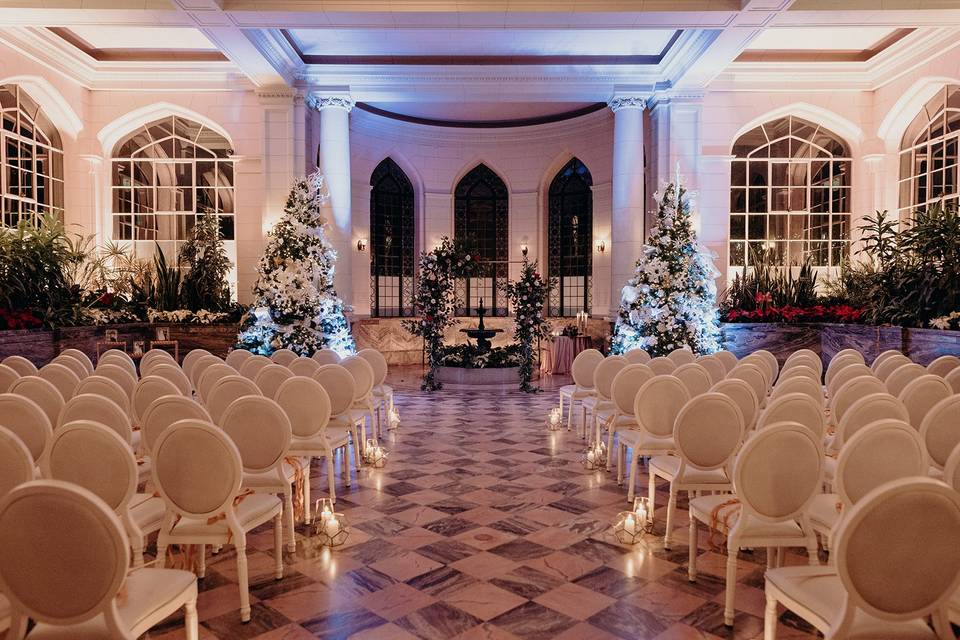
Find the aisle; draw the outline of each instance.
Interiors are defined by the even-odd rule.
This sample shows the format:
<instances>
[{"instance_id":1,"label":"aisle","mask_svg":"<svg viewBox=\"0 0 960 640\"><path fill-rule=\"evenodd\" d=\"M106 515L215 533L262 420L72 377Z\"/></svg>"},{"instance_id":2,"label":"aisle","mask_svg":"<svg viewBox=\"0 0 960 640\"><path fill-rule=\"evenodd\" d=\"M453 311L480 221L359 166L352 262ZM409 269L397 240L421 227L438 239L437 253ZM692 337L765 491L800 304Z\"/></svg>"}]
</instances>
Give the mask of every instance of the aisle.
<instances>
[{"instance_id":1,"label":"aisle","mask_svg":"<svg viewBox=\"0 0 960 640\"><path fill-rule=\"evenodd\" d=\"M614 515L627 507L625 490L616 486L615 473L587 472L580 463L585 443L572 433L548 433L542 422L556 399L555 391L535 395L444 391L429 396L414 389L415 372L392 376L400 390L396 399L404 424L385 444L391 455L384 470L364 470L350 489L341 485L337 509L345 512L353 527L348 543L333 553L318 551L303 534L282 582L272 580L272 530L269 526L249 538L253 621L242 626L236 612L235 562L231 551L210 559L199 602L202 638L243 639L357 638L398 640L414 637L442 640L453 638L663 638L762 637L763 592L762 567L741 556L735 634L722 625L724 555L708 551L702 542L697 584L686 581L687 547L678 543L670 553L651 543L651 550L622 548L608 532ZM314 462L312 488L318 497L327 483L324 466ZM778 638L813 637L782 624ZM148 637L180 637L178 631L165 635L161 626ZM680 508L677 523L687 524L686 512ZM664 529L659 511L658 532Z\"/></svg>"}]
</instances>

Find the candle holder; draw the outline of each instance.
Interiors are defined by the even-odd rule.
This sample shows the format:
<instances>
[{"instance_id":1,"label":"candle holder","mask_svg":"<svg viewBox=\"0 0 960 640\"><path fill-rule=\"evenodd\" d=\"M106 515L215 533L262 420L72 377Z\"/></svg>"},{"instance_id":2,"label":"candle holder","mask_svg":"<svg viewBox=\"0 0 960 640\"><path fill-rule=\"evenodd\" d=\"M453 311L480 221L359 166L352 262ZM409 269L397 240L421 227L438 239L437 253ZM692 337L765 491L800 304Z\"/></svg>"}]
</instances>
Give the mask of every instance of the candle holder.
<instances>
[{"instance_id":1,"label":"candle holder","mask_svg":"<svg viewBox=\"0 0 960 640\"><path fill-rule=\"evenodd\" d=\"M549 412L546 424L549 431L557 431L563 429L562 415L561 408L555 407Z\"/></svg>"},{"instance_id":2,"label":"candle holder","mask_svg":"<svg viewBox=\"0 0 960 640\"><path fill-rule=\"evenodd\" d=\"M346 516L342 513L334 513L332 499L324 498L316 501L315 506L314 531L319 543L323 546L331 548L337 547L345 543L349 535L349 526Z\"/></svg>"},{"instance_id":3,"label":"candle holder","mask_svg":"<svg viewBox=\"0 0 960 640\"><path fill-rule=\"evenodd\" d=\"M367 440L363 454L365 463L374 468L384 468L388 453L381 447L376 439L371 438Z\"/></svg>"},{"instance_id":4,"label":"candle holder","mask_svg":"<svg viewBox=\"0 0 960 640\"><path fill-rule=\"evenodd\" d=\"M400 417L399 411L394 407L390 407L388 411L387 420L388 426L388 430L394 430L399 428L401 422Z\"/></svg>"},{"instance_id":5,"label":"candle holder","mask_svg":"<svg viewBox=\"0 0 960 640\"><path fill-rule=\"evenodd\" d=\"M586 469L591 470L605 469L607 460L607 452L606 445L601 439L596 442L591 444L587 450L582 461Z\"/></svg>"},{"instance_id":6,"label":"candle holder","mask_svg":"<svg viewBox=\"0 0 960 640\"><path fill-rule=\"evenodd\" d=\"M642 541L644 536L653 533L653 523L650 512L648 499L644 497L637 497L634 502L634 507L632 511L619 512L613 528L615 538L622 544L633 545Z\"/></svg>"}]
</instances>

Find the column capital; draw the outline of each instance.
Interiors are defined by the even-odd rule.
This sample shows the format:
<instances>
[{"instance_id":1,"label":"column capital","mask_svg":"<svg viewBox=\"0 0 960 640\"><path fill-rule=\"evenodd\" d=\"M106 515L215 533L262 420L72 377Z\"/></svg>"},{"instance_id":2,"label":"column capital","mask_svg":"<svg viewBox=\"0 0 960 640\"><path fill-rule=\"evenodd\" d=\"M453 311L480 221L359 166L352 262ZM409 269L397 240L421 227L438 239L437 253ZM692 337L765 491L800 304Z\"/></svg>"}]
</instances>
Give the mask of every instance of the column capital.
<instances>
[{"instance_id":1,"label":"column capital","mask_svg":"<svg viewBox=\"0 0 960 640\"><path fill-rule=\"evenodd\" d=\"M356 103L349 94L310 94L306 99L307 106L318 111L329 108L337 108L350 112Z\"/></svg>"},{"instance_id":2,"label":"column capital","mask_svg":"<svg viewBox=\"0 0 960 640\"><path fill-rule=\"evenodd\" d=\"M642 110L646 108L646 97L637 95L616 95L608 103L609 108L615 113L623 109L635 109Z\"/></svg>"}]
</instances>

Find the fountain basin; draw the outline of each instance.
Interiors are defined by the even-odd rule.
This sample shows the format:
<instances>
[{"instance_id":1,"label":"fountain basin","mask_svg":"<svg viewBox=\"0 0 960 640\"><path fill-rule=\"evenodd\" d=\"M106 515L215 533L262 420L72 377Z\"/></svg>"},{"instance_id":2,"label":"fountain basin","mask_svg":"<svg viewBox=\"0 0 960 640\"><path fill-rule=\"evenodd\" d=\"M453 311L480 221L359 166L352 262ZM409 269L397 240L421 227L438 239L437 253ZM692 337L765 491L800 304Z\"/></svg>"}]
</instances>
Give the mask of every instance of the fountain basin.
<instances>
[{"instance_id":1,"label":"fountain basin","mask_svg":"<svg viewBox=\"0 0 960 640\"><path fill-rule=\"evenodd\" d=\"M516 385L520 383L519 367L505 367L475 368L442 366L437 369L436 379L444 384L465 385L478 385L482 386L489 385Z\"/></svg>"}]
</instances>

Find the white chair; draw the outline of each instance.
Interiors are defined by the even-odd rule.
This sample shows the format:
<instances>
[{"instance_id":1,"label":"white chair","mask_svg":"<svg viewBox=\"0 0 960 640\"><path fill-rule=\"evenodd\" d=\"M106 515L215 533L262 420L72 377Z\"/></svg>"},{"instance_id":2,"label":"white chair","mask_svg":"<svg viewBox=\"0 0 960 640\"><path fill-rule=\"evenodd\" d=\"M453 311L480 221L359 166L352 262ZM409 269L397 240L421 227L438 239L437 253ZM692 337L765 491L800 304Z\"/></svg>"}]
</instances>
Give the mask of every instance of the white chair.
<instances>
[{"instance_id":1,"label":"white chair","mask_svg":"<svg viewBox=\"0 0 960 640\"><path fill-rule=\"evenodd\" d=\"M253 353L244 349L232 349L227 355L225 359L225 363L231 366L239 372L242 366L248 359L254 355Z\"/></svg>"},{"instance_id":2,"label":"white chair","mask_svg":"<svg viewBox=\"0 0 960 640\"><path fill-rule=\"evenodd\" d=\"M960 446L957 446L947 459L944 469L943 479L945 483L952 487L956 491L960 492ZM951 620L956 622L956 618L951 614ZM953 604L960 604L956 602L956 595Z\"/></svg>"},{"instance_id":3,"label":"white chair","mask_svg":"<svg viewBox=\"0 0 960 640\"><path fill-rule=\"evenodd\" d=\"M593 378L595 369L604 358L601 352L595 349L587 349L576 355L571 366L571 372L574 384L562 386L559 390L559 407L562 420L564 405L564 399L567 399L567 430L571 431L574 406L593 394L594 388ZM583 425L585 425L585 410L582 410Z\"/></svg>"},{"instance_id":4,"label":"white chair","mask_svg":"<svg viewBox=\"0 0 960 640\"><path fill-rule=\"evenodd\" d=\"M313 376L313 379L321 384L328 397L331 407L331 414L326 433L326 437L333 450L343 447L343 468L346 486L350 486L351 482L349 471L346 435L350 436L353 445L354 465L358 473L361 466L359 435L356 423L350 420L350 408L354 401L355 378L345 368L338 364L323 365ZM331 498L336 498L332 493Z\"/></svg>"},{"instance_id":5,"label":"white chair","mask_svg":"<svg viewBox=\"0 0 960 640\"><path fill-rule=\"evenodd\" d=\"M733 483L736 496L720 495L701 496L690 501L689 554L688 577L692 582L697 579L698 521L726 537L727 555L724 622L728 627L733 625L738 550L745 547L768 547L768 566L775 565L780 547L806 547L810 564L818 564L816 537L807 520L806 511L810 502L819 491L822 477L823 454L821 442L803 425L788 422L770 426L747 440L738 454L733 473Z\"/></svg>"},{"instance_id":6,"label":"white chair","mask_svg":"<svg viewBox=\"0 0 960 640\"><path fill-rule=\"evenodd\" d=\"M207 369L217 365L225 365L225 362L216 356L210 354L206 354L201 356L192 363L189 369L185 369L192 384L199 396L200 390L200 381Z\"/></svg>"},{"instance_id":7,"label":"white chair","mask_svg":"<svg viewBox=\"0 0 960 640\"><path fill-rule=\"evenodd\" d=\"M56 425L65 403L62 396L53 384L37 376L27 376L19 379L12 384L9 392L32 400L43 410L52 426Z\"/></svg>"},{"instance_id":8,"label":"white chair","mask_svg":"<svg viewBox=\"0 0 960 640\"><path fill-rule=\"evenodd\" d=\"M184 372L192 382L193 378L193 368L202 356L212 355L210 352L204 349L193 349L187 353L183 358L181 365Z\"/></svg>"},{"instance_id":9,"label":"white chair","mask_svg":"<svg viewBox=\"0 0 960 640\"><path fill-rule=\"evenodd\" d=\"M79 420L65 423L54 435L44 467L44 477L73 483L91 491L104 501L121 519L133 552L133 567L143 566L143 553L148 535L160 529L165 509L162 500L147 493L136 494L139 478L138 467L128 443L112 429L99 422L88 420Z\"/></svg>"},{"instance_id":10,"label":"white chair","mask_svg":"<svg viewBox=\"0 0 960 640\"><path fill-rule=\"evenodd\" d=\"M641 348L638 347L627 351L623 355L629 364L645 364L650 361L651 357L649 353Z\"/></svg>"},{"instance_id":11,"label":"white chair","mask_svg":"<svg viewBox=\"0 0 960 640\"><path fill-rule=\"evenodd\" d=\"M0 500L16 487L35 478L35 463L30 451L20 437L13 431L0 425ZM0 594L0 617L4 617L5 602Z\"/></svg>"},{"instance_id":12,"label":"white chair","mask_svg":"<svg viewBox=\"0 0 960 640\"><path fill-rule=\"evenodd\" d=\"M839 370L834 370L835 373L826 384L826 393L828 401L828 406L832 406L832 399L840 388L848 381L858 377L875 377L871 371L866 365L859 363L852 363Z\"/></svg>"},{"instance_id":13,"label":"white chair","mask_svg":"<svg viewBox=\"0 0 960 640\"><path fill-rule=\"evenodd\" d=\"M880 392L861 397L850 406L838 422L830 449L834 451L840 451L844 444L853 434L866 425L881 419L892 419L901 420L909 423L909 415L906 408L900 400L884 392ZM828 476L832 477L829 459L826 472Z\"/></svg>"},{"instance_id":14,"label":"white chair","mask_svg":"<svg viewBox=\"0 0 960 640\"><path fill-rule=\"evenodd\" d=\"M772 390L770 396L771 401L783 395L794 393L803 393L809 396L813 399L823 408L825 404L823 389L818 380L810 377L798 375L792 376L786 372L779 377L777 383Z\"/></svg>"},{"instance_id":15,"label":"white chair","mask_svg":"<svg viewBox=\"0 0 960 640\"><path fill-rule=\"evenodd\" d=\"M361 436L360 447L362 452L366 442L366 420L369 416L372 436L378 439L377 427L374 423L374 402L372 396L372 392L375 380L373 369L366 360L358 356L350 356L340 361L340 365L347 369L354 378L355 384L354 388L355 394L354 402L350 412L350 420L361 426Z\"/></svg>"},{"instance_id":16,"label":"white chair","mask_svg":"<svg viewBox=\"0 0 960 640\"><path fill-rule=\"evenodd\" d=\"M220 379L237 373L235 369L221 362L206 367L200 375L194 387L201 401L206 402L209 392ZM202 360L194 370L199 369L203 364Z\"/></svg>"},{"instance_id":17,"label":"white chair","mask_svg":"<svg viewBox=\"0 0 960 640\"><path fill-rule=\"evenodd\" d=\"M169 363L155 364L148 372L143 374L148 375L161 377L173 383L182 395L189 397L193 394L193 387L189 379L179 366Z\"/></svg>"},{"instance_id":18,"label":"white chair","mask_svg":"<svg viewBox=\"0 0 960 640\"><path fill-rule=\"evenodd\" d=\"M608 434L607 445L608 453L606 467L608 471L612 468L613 448L613 440L618 429L639 429L635 419L634 408L634 401L639 390L645 382L653 378L655 374L644 364L629 364L617 373L611 384L611 394L612 406L597 410L597 420L600 430L605 426Z\"/></svg>"},{"instance_id":19,"label":"white chair","mask_svg":"<svg viewBox=\"0 0 960 640\"><path fill-rule=\"evenodd\" d=\"M913 364L912 360L901 354L893 354L881 362L873 371L878 378L884 381L898 368L904 365Z\"/></svg>"},{"instance_id":20,"label":"white chair","mask_svg":"<svg viewBox=\"0 0 960 640\"><path fill-rule=\"evenodd\" d=\"M929 475L936 477L941 475L947 465L947 460L960 442L960 395L952 395L936 404L927 412L919 428L919 435L924 448L926 459L930 469Z\"/></svg>"},{"instance_id":21,"label":"white chair","mask_svg":"<svg viewBox=\"0 0 960 640\"><path fill-rule=\"evenodd\" d=\"M736 366L738 359L735 354L727 350L721 350L714 354L723 364L728 373Z\"/></svg>"},{"instance_id":22,"label":"white chair","mask_svg":"<svg viewBox=\"0 0 960 640\"><path fill-rule=\"evenodd\" d=\"M744 419L736 402L726 394L711 392L695 396L679 411L674 424L673 437L676 448L676 455L659 455L651 458L648 465L649 480L648 497L652 518L656 489L656 477L666 479L670 484L664 540L664 549L670 549L678 492L685 491L691 496L693 492L708 491L728 492L731 488L732 461L744 435Z\"/></svg>"},{"instance_id":23,"label":"white chair","mask_svg":"<svg viewBox=\"0 0 960 640\"><path fill-rule=\"evenodd\" d=\"M925 368L921 365L913 363L901 365L887 377L885 381L888 392L892 395L899 397L901 393L908 384L921 376L928 375Z\"/></svg>"},{"instance_id":24,"label":"white chair","mask_svg":"<svg viewBox=\"0 0 960 640\"><path fill-rule=\"evenodd\" d=\"M248 396L263 396L261 390L255 383L238 374L221 378L210 392L210 397L205 404L214 424L222 426L222 418L227 408L237 399Z\"/></svg>"},{"instance_id":25,"label":"white chair","mask_svg":"<svg viewBox=\"0 0 960 640\"><path fill-rule=\"evenodd\" d=\"M179 366L173 356L166 350L158 348L153 348L144 353L140 361L140 369L141 375L148 375L149 370L157 363L164 363Z\"/></svg>"},{"instance_id":26,"label":"white chair","mask_svg":"<svg viewBox=\"0 0 960 640\"><path fill-rule=\"evenodd\" d=\"M927 365L927 371L932 374L944 377L951 371L959 367L960 367L960 358L953 355L945 355L937 358Z\"/></svg>"},{"instance_id":27,"label":"white chair","mask_svg":"<svg viewBox=\"0 0 960 640\"><path fill-rule=\"evenodd\" d=\"M767 397L768 389L765 376L763 371L759 365L755 364L740 362L727 374L727 379L739 379L749 384L757 397L760 407L765 406Z\"/></svg>"},{"instance_id":28,"label":"white chair","mask_svg":"<svg viewBox=\"0 0 960 640\"><path fill-rule=\"evenodd\" d=\"M21 376L16 370L9 366L0 364L0 393L4 393L8 391L10 387L15 381L21 377Z\"/></svg>"},{"instance_id":29,"label":"white chair","mask_svg":"<svg viewBox=\"0 0 960 640\"><path fill-rule=\"evenodd\" d=\"M770 401L757 419L757 431L761 431L773 425L784 422L793 422L803 425L822 442L825 432L825 422L822 406L807 394L799 393L783 395Z\"/></svg>"},{"instance_id":30,"label":"white chair","mask_svg":"<svg viewBox=\"0 0 960 640\"><path fill-rule=\"evenodd\" d=\"M870 366L872 370L876 373L877 368L886 360L891 357L898 356L905 357L901 351L897 350L886 350L878 355L873 361Z\"/></svg>"},{"instance_id":31,"label":"white chair","mask_svg":"<svg viewBox=\"0 0 960 640\"><path fill-rule=\"evenodd\" d=\"M932 374L926 374L915 379L902 390L898 397L907 409L910 416L909 422L918 432L926 416L939 402L954 395L951 387L942 377Z\"/></svg>"},{"instance_id":32,"label":"white chair","mask_svg":"<svg viewBox=\"0 0 960 640\"><path fill-rule=\"evenodd\" d=\"M834 357L828 364L824 377L825 385L829 386L833 377L843 369L852 365L863 365L864 363L856 355L848 354L844 356Z\"/></svg>"},{"instance_id":33,"label":"white chair","mask_svg":"<svg viewBox=\"0 0 960 640\"><path fill-rule=\"evenodd\" d=\"M760 353L754 352L741 359L738 363L738 368L742 369L748 365L756 366L762 374L767 392L772 388L775 380L775 375L768 360Z\"/></svg>"},{"instance_id":34,"label":"white chair","mask_svg":"<svg viewBox=\"0 0 960 640\"><path fill-rule=\"evenodd\" d=\"M376 419L378 432L382 432L382 426L385 418L389 418L390 410L394 408L394 396L392 387L385 383L389 368L385 356L375 349L363 349L358 352L359 356L365 359L374 371L374 384L372 395L376 412Z\"/></svg>"},{"instance_id":35,"label":"white chair","mask_svg":"<svg viewBox=\"0 0 960 640\"><path fill-rule=\"evenodd\" d=\"M595 394L582 400L593 421L593 440L600 440L600 423L598 419L598 411L613 409L612 392L612 383L617 374L628 365L626 357L614 355L606 358L598 365L594 372Z\"/></svg>"},{"instance_id":36,"label":"white chair","mask_svg":"<svg viewBox=\"0 0 960 640\"><path fill-rule=\"evenodd\" d=\"M785 364L786 364L798 359L803 359L812 358L818 361L820 360L820 355L814 350L807 348L801 348L791 353L786 359Z\"/></svg>"},{"instance_id":37,"label":"white chair","mask_svg":"<svg viewBox=\"0 0 960 640\"><path fill-rule=\"evenodd\" d=\"M169 395L182 396L178 388L171 381L155 376L147 376L139 381L133 395L132 405L134 422L134 427L142 427L145 413L150 404L158 398Z\"/></svg>"},{"instance_id":38,"label":"white chair","mask_svg":"<svg viewBox=\"0 0 960 640\"><path fill-rule=\"evenodd\" d=\"M273 362L282 366L287 366L297 358L298 354L290 349L282 348L273 352L270 358Z\"/></svg>"},{"instance_id":39,"label":"white chair","mask_svg":"<svg viewBox=\"0 0 960 640\"><path fill-rule=\"evenodd\" d=\"M236 549L241 621L249 621L251 616L246 548L246 533L274 519L275 546L274 550L275 578L282 579L282 501L271 494L240 494L243 471L239 450L230 437L214 425L200 421L184 420L172 425L159 436L154 447L154 482L168 510L157 540L157 554L161 564L165 562L167 547L172 544L200 545L198 556L200 575L204 574L205 545L232 544Z\"/></svg>"},{"instance_id":40,"label":"white chair","mask_svg":"<svg viewBox=\"0 0 960 640\"><path fill-rule=\"evenodd\" d=\"M844 348L836 353L833 358L838 358L848 356L852 356L856 359L861 363L866 363L863 354L859 350L852 348Z\"/></svg>"},{"instance_id":41,"label":"white chair","mask_svg":"<svg viewBox=\"0 0 960 640\"><path fill-rule=\"evenodd\" d=\"M302 486L308 480L300 460L289 456L293 428L284 410L274 400L261 396L244 396L231 403L221 417L221 426L237 446L243 467L243 477L241 488L255 492L277 495L282 498L287 551L294 552L296 548L294 525L294 485L298 485L302 497Z\"/></svg>"},{"instance_id":42,"label":"white chair","mask_svg":"<svg viewBox=\"0 0 960 640\"><path fill-rule=\"evenodd\" d=\"M778 377L780 369L779 362L772 352L762 349L753 352L752 356L758 356L764 360L770 373L768 385L772 387Z\"/></svg>"},{"instance_id":43,"label":"white chair","mask_svg":"<svg viewBox=\"0 0 960 640\"><path fill-rule=\"evenodd\" d=\"M802 376L808 377L819 382L822 377L822 365L819 364L819 360L814 360L811 358L799 358L788 362L782 368L778 377L778 383L783 381L791 377Z\"/></svg>"},{"instance_id":44,"label":"white chair","mask_svg":"<svg viewBox=\"0 0 960 640\"><path fill-rule=\"evenodd\" d=\"M25 637L29 618L36 623L29 638L137 638L182 607L185 611L186 640L198 640L196 576L186 571L143 568L129 572L129 543L119 517L96 495L80 486L54 480L42 480L24 484L11 491L0 503L0 545L5 550L0 556L0 588L9 598L13 613L9 638Z\"/></svg>"},{"instance_id":45,"label":"white chair","mask_svg":"<svg viewBox=\"0 0 960 640\"><path fill-rule=\"evenodd\" d=\"M685 386L691 398L707 392L713 384L713 380L707 370L701 365L697 363L688 363L678 366L671 375L678 378Z\"/></svg>"},{"instance_id":46,"label":"white chair","mask_svg":"<svg viewBox=\"0 0 960 640\"><path fill-rule=\"evenodd\" d=\"M727 371L723 364L713 353L709 355L703 355L697 358L696 363L704 368L708 373L711 380L711 384L715 384L723 380L726 376Z\"/></svg>"},{"instance_id":47,"label":"white chair","mask_svg":"<svg viewBox=\"0 0 960 640\"><path fill-rule=\"evenodd\" d=\"M634 400L634 412L637 428L618 428L616 433L618 460L618 485L622 480L625 459L627 447L632 450L627 499L632 502L635 494L636 480L641 457L674 453L673 427L677 416L689 399L689 394L681 381L670 375L657 375L642 385Z\"/></svg>"},{"instance_id":48,"label":"white chair","mask_svg":"<svg viewBox=\"0 0 960 640\"><path fill-rule=\"evenodd\" d=\"M815 627L829 639L860 638L939 638L943 640L954 637L948 622L947 602L960 585L960 556L957 552L956 531L960 530L960 494L942 483L928 478L909 478L886 483L870 491L846 514L835 535L834 566L818 567L784 567L766 571L765 640L774 640L777 622L777 605L781 604ZM926 623L931 614L933 618L933 630Z\"/></svg>"},{"instance_id":49,"label":"white chair","mask_svg":"<svg viewBox=\"0 0 960 640\"><path fill-rule=\"evenodd\" d=\"M311 358L300 356L294 360L288 365L288 369L296 376L303 376L310 377L321 365Z\"/></svg>"},{"instance_id":50,"label":"white chair","mask_svg":"<svg viewBox=\"0 0 960 640\"><path fill-rule=\"evenodd\" d=\"M12 355L2 359L2 364L10 367L22 376L27 376L36 375L38 371L37 367L28 359L18 355Z\"/></svg>"},{"instance_id":51,"label":"white chair","mask_svg":"<svg viewBox=\"0 0 960 640\"><path fill-rule=\"evenodd\" d=\"M264 396L272 399L282 383L295 375L287 367L277 364L271 364L260 369L253 380Z\"/></svg>"},{"instance_id":52,"label":"white chair","mask_svg":"<svg viewBox=\"0 0 960 640\"><path fill-rule=\"evenodd\" d=\"M835 393L830 399L831 422L835 425L840 421L845 413L857 400L874 393L886 393L886 387L884 383L872 375L855 376L836 389Z\"/></svg>"},{"instance_id":53,"label":"white chair","mask_svg":"<svg viewBox=\"0 0 960 640\"><path fill-rule=\"evenodd\" d=\"M133 394L137 384L138 380L136 376L130 374L129 370L123 366L107 363L97 367L95 375L107 378L121 387L128 396L128 401L132 400Z\"/></svg>"},{"instance_id":54,"label":"white chair","mask_svg":"<svg viewBox=\"0 0 960 640\"><path fill-rule=\"evenodd\" d=\"M311 357L313 359L322 365L331 364L338 364L342 358L333 350L324 348L315 352Z\"/></svg>"},{"instance_id":55,"label":"white chair","mask_svg":"<svg viewBox=\"0 0 960 640\"><path fill-rule=\"evenodd\" d=\"M56 357L46 366L50 366L50 364L56 364L64 366L74 373L79 380L82 380L90 374L87 370L85 364L75 357L61 354Z\"/></svg>"},{"instance_id":56,"label":"white chair","mask_svg":"<svg viewBox=\"0 0 960 640\"><path fill-rule=\"evenodd\" d=\"M696 356L689 347L682 347L673 350L666 356L678 367L685 364L696 362Z\"/></svg>"},{"instance_id":57,"label":"white chair","mask_svg":"<svg viewBox=\"0 0 960 640\"><path fill-rule=\"evenodd\" d=\"M202 405L190 398L178 395L165 395L154 400L143 414L142 435L141 443L143 452L147 454L152 454L155 444L161 433L171 425L181 420L191 420L211 423L212 419L208 412Z\"/></svg>"},{"instance_id":58,"label":"white chair","mask_svg":"<svg viewBox=\"0 0 960 640\"><path fill-rule=\"evenodd\" d=\"M335 430L328 434L327 429L331 412L330 398L320 383L311 378L297 376L284 382L276 393L276 401L286 414L290 422L293 435L289 455L305 459L306 480L303 485L303 500L307 508L304 512L304 520L308 525L312 518L309 506L311 503L310 470L312 458L326 458L329 492L331 499L335 501L335 467L334 452L336 448L347 446L350 433L348 429Z\"/></svg>"},{"instance_id":59,"label":"white chair","mask_svg":"<svg viewBox=\"0 0 960 640\"><path fill-rule=\"evenodd\" d=\"M113 364L121 367L125 369L133 376L137 379L138 375L136 366L131 357L123 351L116 349L111 349L98 357L97 370L102 365Z\"/></svg>"},{"instance_id":60,"label":"white chair","mask_svg":"<svg viewBox=\"0 0 960 640\"><path fill-rule=\"evenodd\" d=\"M753 390L746 381L735 379L726 379L712 386L709 391L726 395L736 402L744 419L744 428L746 434L754 428L759 411L759 403Z\"/></svg>"},{"instance_id":61,"label":"white chair","mask_svg":"<svg viewBox=\"0 0 960 640\"><path fill-rule=\"evenodd\" d=\"M43 379L48 381L56 387L65 401L70 399L74 394L80 382L80 378L69 368L61 364L54 363L50 363L42 367L38 372L38 376Z\"/></svg>"},{"instance_id":62,"label":"white chair","mask_svg":"<svg viewBox=\"0 0 960 640\"><path fill-rule=\"evenodd\" d=\"M651 360L645 364L653 371L655 375L667 375L672 374L677 367L676 363L667 357L665 356L659 356L651 359Z\"/></svg>"},{"instance_id":63,"label":"white chair","mask_svg":"<svg viewBox=\"0 0 960 640\"><path fill-rule=\"evenodd\" d=\"M129 416L122 408L112 401L102 396L94 394L85 394L75 396L65 404L56 427L56 432L65 425L77 421L90 421L98 423L106 427L118 435L132 453L133 449L133 433Z\"/></svg>"},{"instance_id":64,"label":"white chair","mask_svg":"<svg viewBox=\"0 0 960 640\"><path fill-rule=\"evenodd\" d=\"M818 494L806 510L812 527L825 541L824 548L828 547L834 529L843 514L874 488L892 480L914 476L927 475L923 449L917 432L908 424L900 420L885 419L873 422L856 432L846 443L838 457L833 485L836 493Z\"/></svg>"},{"instance_id":65,"label":"white chair","mask_svg":"<svg viewBox=\"0 0 960 640\"><path fill-rule=\"evenodd\" d=\"M255 381L258 374L263 368L276 364L267 357L257 354L255 354L244 361L241 366L239 371L241 375Z\"/></svg>"},{"instance_id":66,"label":"white chair","mask_svg":"<svg viewBox=\"0 0 960 640\"><path fill-rule=\"evenodd\" d=\"M82 380L76 391L76 395L92 394L101 396L107 398L116 404L132 419L130 396L120 385L105 376L94 374Z\"/></svg>"},{"instance_id":67,"label":"white chair","mask_svg":"<svg viewBox=\"0 0 960 640\"><path fill-rule=\"evenodd\" d=\"M950 384L955 394L956 393L960 393L960 367L959 367L949 372L945 377L945 380Z\"/></svg>"},{"instance_id":68,"label":"white chair","mask_svg":"<svg viewBox=\"0 0 960 640\"><path fill-rule=\"evenodd\" d=\"M47 415L37 403L28 398L10 393L0 394L0 426L4 426L20 439L27 449L31 456L34 464L40 464L45 458L53 432L53 427Z\"/></svg>"}]
</instances>

